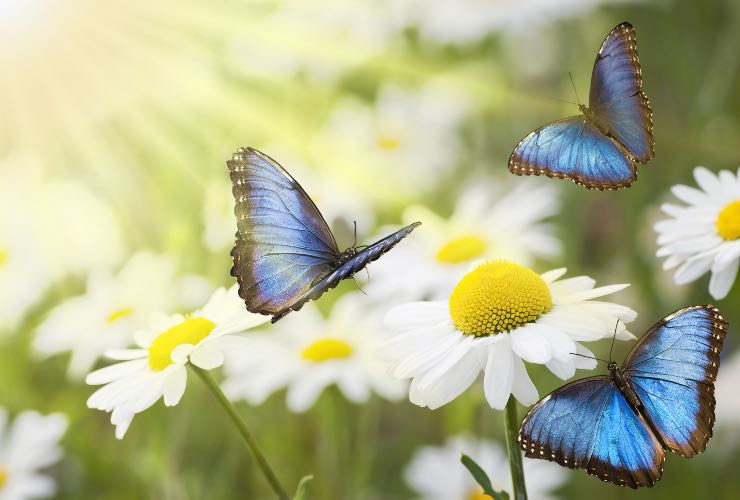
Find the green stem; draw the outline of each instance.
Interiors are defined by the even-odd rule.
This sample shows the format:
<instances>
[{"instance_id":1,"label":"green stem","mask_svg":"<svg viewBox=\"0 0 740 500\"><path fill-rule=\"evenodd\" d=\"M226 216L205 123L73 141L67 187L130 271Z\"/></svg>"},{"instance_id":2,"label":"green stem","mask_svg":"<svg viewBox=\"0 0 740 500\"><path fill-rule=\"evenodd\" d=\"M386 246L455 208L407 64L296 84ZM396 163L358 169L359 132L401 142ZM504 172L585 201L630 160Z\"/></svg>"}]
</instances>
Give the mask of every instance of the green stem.
<instances>
[{"instance_id":1,"label":"green stem","mask_svg":"<svg viewBox=\"0 0 740 500\"><path fill-rule=\"evenodd\" d=\"M527 500L527 496L524 477L522 454L518 442L518 433L519 423L517 415L517 400L512 396L510 396L505 409L505 417L506 439L513 489L513 498L516 500Z\"/></svg>"},{"instance_id":2,"label":"green stem","mask_svg":"<svg viewBox=\"0 0 740 500\"><path fill-rule=\"evenodd\" d=\"M280 500L291 500L289 496L261 451L256 442L250 433L244 421L239 414L234 406L225 395L211 374L207 371L190 364L190 366L193 370L201 379L224 409L237 428L248 448L256 460L261 471Z\"/></svg>"}]
</instances>

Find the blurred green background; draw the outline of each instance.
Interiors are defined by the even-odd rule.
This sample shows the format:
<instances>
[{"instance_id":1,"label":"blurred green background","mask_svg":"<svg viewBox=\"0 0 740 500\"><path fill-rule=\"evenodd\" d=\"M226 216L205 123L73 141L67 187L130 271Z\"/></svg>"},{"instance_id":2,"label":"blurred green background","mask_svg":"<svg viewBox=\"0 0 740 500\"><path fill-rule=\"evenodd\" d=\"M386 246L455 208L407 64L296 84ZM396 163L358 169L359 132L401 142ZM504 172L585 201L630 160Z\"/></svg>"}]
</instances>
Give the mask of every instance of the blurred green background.
<instances>
[{"instance_id":1,"label":"blurred green background","mask_svg":"<svg viewBox=\"0 0 740 500\"><path fill-rule=\"evenodd\" d=\"M466 181L482 176L508 180L507 158L519 139L535 127L578 111L575 106L557 100L575 100L568 76L570 71L581 99L586 99L593 60L604 35L617 23L628 19L636 28L646 91L654 111L656 158L639 169L636 185L617 192L590 191L556 179L564 207L553 220L565 248L560 260L535 265L538 272L564 264L572 274L588 274L601 283L632 283L632 287L619 298L641 314L631 329L639 334L666 313L690 304L708 302L707 277L678 288L656 260L653 225L673 183L693 184L693 166L733 170L740 165L740 1L678 1L606 2L484 2L500 12L501 23L464 42L432 39L419 28L415 2L127 1L33 0L3 4L0 22L0 172L5 180L34 167L45 178L79 181L110 206L123 235L125 252L146 247L177 258L178 273L204 275L217 285L231 285L229 247L217 249L204 244L206 202L230 204L225 161L238 145L251 145L270 152L284 149L340 183L359 185L376 217L375 225L398 224L401 210L410 203L424 203L447 215ZM195 499L270 498L269 491L223 414L193 376L182 404L169 410L159 404L139 416L123 442L116 441L107 415L85 408L91 388L66 378L66 355L39 361L29 349L34 331L55 304L83 290L85 274L72 272L54 280L0 341L0 404L13 412L29 409L64 412L70 419L63 462L54 470L62 499ZM290 414L280 393L258 408L239 405L266 453L289 486L308 473L315 474L311 498L408 498L401 472L419 446L443 442L447 436L462 432L503 440L503 417L487 407L478 387L437 411L374 399L366 406L354 406L331 389L306 415ZM471 105L456 133L454 160L423 189L410 177L400 181L383 173L405 165L379 165L374 157L327 128L335 108L348 100L371 106L384 86L418 90L429 82L465 97ZM663 479L651 490L627 491L571 470L567 484L556 493L563 498L737 498L739 448L714 452L724 444L714 439L705 453L689 461L669 454ZM718 305L733 326L739 320L740 285ZM549 371L529 367L541 395L561 384ZM732 326L726 356L738 349ZM606 356L609 342L589 346ZM5 218L24 218L24 213L2 213ZM86 228L69 228L70 240ZM617 345L619 360L629 345ZM458 9L472 8L473 2L460 2ZM321 300L326 308L336 297ZM425 10L445 2L432 1Z\"/></svg>"}]
</instances>

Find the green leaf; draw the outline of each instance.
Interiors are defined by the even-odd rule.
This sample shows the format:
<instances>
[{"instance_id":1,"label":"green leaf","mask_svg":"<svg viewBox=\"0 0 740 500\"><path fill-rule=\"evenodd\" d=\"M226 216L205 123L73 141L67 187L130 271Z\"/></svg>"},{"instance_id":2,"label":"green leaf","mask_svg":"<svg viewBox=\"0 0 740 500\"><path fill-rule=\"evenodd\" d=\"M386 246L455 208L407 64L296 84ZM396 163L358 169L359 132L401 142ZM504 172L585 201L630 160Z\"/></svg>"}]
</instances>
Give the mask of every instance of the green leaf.
<instances>
[{"instance_id":1,"label":"green leaf","mask_svg":"<svg viewBox=\"0 0 740 500\"><path fill-rule=\"evenodd\" d=\"M305 476L299 481L294 498L294 500L305 500L307 497L308 486L315 476L311 475Z\"/></svg>"},{"instance_id":2,"label":"green leaf","mask_svg":"<svg viewBox=\"0 0 740 500\"><path fill-rule=\"evenodd\" d=\"M493 488L489 478L485 472L473 459L463 453L461 456L461 463L465 466L482 489L485 494L490 496L495 500L509 500L509 494L503 491L495 491Z\"/></svg>"}]
</instances>

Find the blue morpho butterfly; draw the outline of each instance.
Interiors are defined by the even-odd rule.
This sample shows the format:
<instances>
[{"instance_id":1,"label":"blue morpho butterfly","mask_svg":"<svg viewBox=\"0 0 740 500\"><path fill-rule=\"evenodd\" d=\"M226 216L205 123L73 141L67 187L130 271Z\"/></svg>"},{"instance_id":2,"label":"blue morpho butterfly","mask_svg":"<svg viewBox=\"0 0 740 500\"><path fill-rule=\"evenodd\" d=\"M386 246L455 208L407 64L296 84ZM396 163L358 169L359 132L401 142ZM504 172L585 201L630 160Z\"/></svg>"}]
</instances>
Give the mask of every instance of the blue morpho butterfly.
<instances>
[{"instance_id":1,"label":"blue morpho butterfly","mask_svg":"<svg viewBox=\"0 0 740 500\"><path fill-rule=\"evenodd\" d=\"M652 112L647 96L641 91L642 79L636 46L636 35L631 23L624 22L614 28L605 39L599 51L593 69L588 107L578 104L582 114L557 121L539 128L522 139L510 156L508 165L511 172L518 175L545 175L558 178L568 178L588 188L615 189L628 186L636 180L636 169L632 162L646 163L654 157Z\"/></svg>"},{"instance_id":2,"label":"blue morpho butterfly","mask_svg":"<svg viewBox=\"0 0 740 500\"><path fill-rule=\"evenodd\" d=\"M350 277L396 245L421 223L415 222L368 246L350 248L340 251L333 235L321 213L297 181L274 160L253 148L240 148L227 163L232 181L232 190L236 203L234 211L237 218L236 242L231 254L233 258L231 273L238 281L240 297L245 300L248 311L272 316L273 324L292 310L299 310L307 301L319 298L326 291L337 286L340 281Z\"/></svg>"},{"instance_id":3,"label":"blue morpho butterfly","mask_svg":"<svg viewBox=\"0 0 740 500\"><path fill-rule=\"evenodd\" d=\"M572 382L552 392L533 407L523 421L519 433L519 442L527 457L546 459L573 469L585 469L589 474L618 485L634 488L653 485L662 476L666 448L687 458L704 451L712 433L715 406L714 387L720 360L720 353L728 325L715 306L706 305L687 307L667 316L652 327L633 348L620 368L611 360L608 365L610 375L595 376Z\"/></svg>"}]
</instances>

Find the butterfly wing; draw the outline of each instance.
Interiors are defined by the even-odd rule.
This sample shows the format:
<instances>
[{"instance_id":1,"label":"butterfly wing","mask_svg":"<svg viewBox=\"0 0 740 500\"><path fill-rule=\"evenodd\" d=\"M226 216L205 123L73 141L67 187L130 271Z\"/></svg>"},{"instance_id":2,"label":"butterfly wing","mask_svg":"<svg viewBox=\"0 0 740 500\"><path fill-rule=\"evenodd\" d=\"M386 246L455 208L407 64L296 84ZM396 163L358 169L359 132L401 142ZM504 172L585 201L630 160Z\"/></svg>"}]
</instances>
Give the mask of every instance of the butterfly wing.
<instances>
[{"instance_id":1,"label":"butterfly wing","mask_svg":"<svg viewBox=\"0 0 740 500\"><path fill-rule=\"evenodd\" d=\"M328 290L334 288L343 280L349 278L372 262L378 259L392 248L422 223L415 222L407 226L365 248L350 258L332 272L318 281L305 293L293 302L281 313L273 317L272 322L274 323L292 310L299 310L307 301L317 299Z\"/></svg>"},{"instance_id":2,"label":"butterfly wing","mask_svg":"<svg viewBox=\"0 0 740 500\"><path fill-rule=\"evenodd\" d=\"M716 308L708 305L690 307L678 311L661 320L649 330L635 346L625 360L623 370L644 407L643 413L651 424L666 447L683 456L690 457L704 450L712 434L715 402L714 393L714 381L717 375L723 342L727 329L727 323Z\"/></svg>"},{"instance_id":3,"label":"butterfly wing","mask_svg":"<svg viewBox=\"0 0 740 500\"><path fill-rule=\"evenodd\" d=\"M244 300L249 311L264 314L277 314L308 290L314 282L332 271L339 255L336 242L327 224L318 209L299 184L276 162L266 155L251 148L241 149L227 162L233 186L237 224L236 242L231 254L233 258L231 273L239 282L239 294Z\"/></svg>"},{"instance_id":4,"label":"butterfly wing","mask_svg":"<svg viewBox=\"0 0 740 500\"><path fill-rule=\"evenodd\" d=\"M558 178L568 178L589 188L612 189L629 186L636 178L636 170L622 149L583 116L575 116L551 123L532 132L519 143L512 153L509 160L509 170L516 175L545 175Z\"/></svg>"},{"instance_id":5,"label":"butterfly wing","mask_svg":"<svg viewBox=\"0 0 740 500\"><path fill-rule=\"evenodd\" d=\"M587 473L618 485L633 487L652 486L661 476L665 454L663 448L642 417L631 408L609 376L596 376L575 381L556 390L544 398L532 408L522 423L519 433L519 442L527 457L547 459L573 469L585 469Z\"/></svg>"},{"instance_id":6,"label":"butterfly wing","mask_svg":"<svg viewBox=\"0 0 740 500\"><path fill-rule=\"evenodd\" d=\"M592 74L589 102L589 106L609 130L609 135L616 139L628 151L630 159L643 163L650 161L654 155L654 147L652 113L647 96L641 90L642 81L641 70L636 47L636 32L630 23L625 22L614 28L603 42L595 61Z\"/></svg>"}]
</instances>

